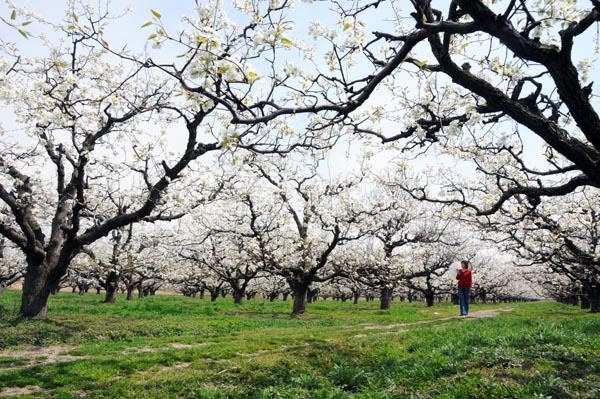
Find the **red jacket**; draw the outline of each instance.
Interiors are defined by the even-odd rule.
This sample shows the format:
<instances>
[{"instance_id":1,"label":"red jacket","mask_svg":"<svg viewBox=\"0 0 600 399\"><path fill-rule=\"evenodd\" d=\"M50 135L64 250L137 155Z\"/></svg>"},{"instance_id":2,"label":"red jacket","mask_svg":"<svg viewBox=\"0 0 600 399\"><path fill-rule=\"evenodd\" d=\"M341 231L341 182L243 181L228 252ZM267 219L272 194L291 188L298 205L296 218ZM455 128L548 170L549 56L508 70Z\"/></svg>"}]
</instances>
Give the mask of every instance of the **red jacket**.
<instances>
[{"instance_id":1,"label":"red jacket","mask_svg":"<svg viewBox=\"0 0 600 399\"><path fill-rule=\"evenodd\" d=\"M463 287L472 287L472 273L470 269L459 269L457 273L456 278L458 281L458 286Z\"/></svg>"}]
</instances>

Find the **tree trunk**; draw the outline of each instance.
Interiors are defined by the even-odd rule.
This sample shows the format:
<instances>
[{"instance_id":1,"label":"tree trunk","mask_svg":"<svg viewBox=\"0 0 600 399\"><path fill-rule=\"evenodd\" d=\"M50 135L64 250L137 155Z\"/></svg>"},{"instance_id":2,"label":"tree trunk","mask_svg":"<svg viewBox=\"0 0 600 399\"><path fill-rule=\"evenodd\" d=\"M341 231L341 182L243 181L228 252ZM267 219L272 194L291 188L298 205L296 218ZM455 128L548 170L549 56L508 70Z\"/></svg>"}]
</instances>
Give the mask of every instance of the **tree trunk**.
<instances>
[{"instance_id":1,"label":"tree trunk","mask_svg":"<svg viewBox=\"0 0 600 399\"><path fill-rule=\"evenodd\" d=\"M303 284L296 284L292 287L294 298L293 309L292 314L295 315L300 314L304 314L306 311L308 286Z\"/></svg>"},{"instance_id":2,"label":"tree trunk","mask_svg":"<svg viewBox=\"0 0 600 399\"><path fill-rule=\"evenodd\" d=\"M270 294L269 295L269 300L270 302L274 302L278 295L277 293L272 293Z\"/></svg>"},{"instance_id":3,"label":"tree trunk","mask_svg":"<svg viewBox=\"0 0 600 399\"><path fill-rule=\"evenodd\" d=\"M311 290L309 290L311 289L307 290L306 296L306 300L307 304L313 302L313 296Z\"/></svg>"},{"instance_id":4,"label":"tree trunk","mask_svg":"<svg viewBox=\"0 0 600 399\"><path fill-rule=\"evenodd\" d=\"M287 301L288 299L289 293L283 293L282 296L283 301Z\"/></svg>"},{"instance_id":5,"label":"tree trunk","mask_svg":"<svg viewBox=\"0 0 600 399\"><path fill-rule=\"evenodd\" d=\"M360 293L355 293L353 296L354 300L353 301L354 304L358 304L360 295Z\"/></svg>"},{"instance_id":6,"label":"tree trunk","mask_svg":"<svg viewBox=\"0 0 600 399\"><path fill-rule=\"evenodd\" d=\"M105 298L104 303L115 303L118 289L118 284L119 276L117 272L111 271L108 276L106 282L106 294Z\"/></svg>"},{"instance_id":7,"label":"tree trunk","mask_svg":"<svg viewBox=\"0 0 600 399\"><path fill-rule=\"evenodd\" d=\"M76 293L77 287L78 286L72 286L72 293Z\"/></svg>"},{"instance_id":8,"label":"tree trunk","mask_svg":"<svg viewBox=\"0 0 600 399\"><path fill-rule=\"evenodd\" d=\"M591 287L590 287L588 296L590 304L590 312L593 313L599 313L600 311L600 285L595 285Z\"/></svg>"},{"instance_id":9,"label":"tree trunk","mask_svg":"<svg viewBox=\"0 0 600 399\"><path fill-rule=\"evenodd\" d=\"M435 300L433 293L427 292L425 295L426 303L427 307L431 307L434 306Z\"/></svg>"},{"instance_id":10,"label":"tree trunk","mask_svg":"<svg viewBox=\"0 0 600 399\"><path fill-rule=\"evenodd\" d=\"M390 309L392 300L392 294L393 290L390 288L385 287L381 290L380 305L380 309L384 310L386 309Z\"/></svg>"},{"instance_id":11,"label":"tree trunk","mask_svg":"<svg viewBox=\"0 0 600 399\"><path fill-rule=\"evenodd\" d=\"M234 290L232 294L234 300L234 304L242 304L244 293L242 290Z\"/></svg>"},{"instance_id":12,"label":"tree trunk","mask_svg":"<svg viewBox=\"0 0 600 399\"><path fill-rule=\"evenodd\" d=\"M214 292L211 292L210 298L211 296L211 302L215 302L217 299L219 295L219 291L218 290Z\"/></svg>"},{"instance_id":13,"label":"tree trunk","mask_svg":"<svg viewBox=\"0 0 600 399\"><path fill-rule=\"evenodd\" d=\"M458 294L454 293L452 293L451 296L451 301L453 305L458 305L459 303L459 299ZM496 303L496 301L494 298L494 303Z\"/></svg>"},{"instance_id":14,"label":"tree trunk","mask_svg":"<svg viewBox=\"0 0 600 399\"><path fill-rule=\"evenodd\" d=\"M591 306L590 301L588 296L584 294L583 293L580 297L580 303L581 309L590 309Z\"/></svg>"},{"instance_id":15,"label":"tree trunk","mask_svg":"<svg viewBox=\"0 0 600 399\"><path fill-rule=\"evenodd\" d=\"M126 300L133 300L134 294L134 286L128 286L127 289L127 295Z\"/></svg>"},{"instance_id":16,"label":"tree trunk","mask_svg":"<svg viewBox=\"0 0 600 399\"><path fill-rule=\"evenodd\" d=\"M32 260L28 260L28 264L23 284L21 305L20 310L20 315L27 318L31 318L46 317L48 299L52 290L56 285L57 281L51 281L49 274L49 265L44 262L36 262Z\"/></svg>"},{"instance_id":17,"label":"tree trunk","mask_svg":"<svg viewBox=\"0 0 600 399\"><path fill-rule=\"evenodd\" d=\"M199 299L202 300L204 299L205 289L203 288L199 290Z\"/></svg>"}]
</instances>

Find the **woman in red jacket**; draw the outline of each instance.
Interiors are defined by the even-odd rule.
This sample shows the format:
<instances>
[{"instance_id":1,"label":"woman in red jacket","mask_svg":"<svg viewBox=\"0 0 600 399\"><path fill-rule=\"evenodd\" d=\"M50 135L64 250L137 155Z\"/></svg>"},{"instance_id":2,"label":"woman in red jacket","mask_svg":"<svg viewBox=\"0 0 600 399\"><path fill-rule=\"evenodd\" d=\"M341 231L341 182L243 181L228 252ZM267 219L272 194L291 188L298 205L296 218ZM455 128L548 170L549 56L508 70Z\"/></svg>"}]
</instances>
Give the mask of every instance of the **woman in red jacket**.
<instances>
[{"instance_id":1,"label":"woman in red jacket","mask_svg":"<svg viewBox=\"0 0 600 399\"><path fill-rule=\"evenodd\" d=\"M458 293L460 304L460 315L464 316L468 315L469 305L470 290L472 286L472 273L469 267L468 261L464 260L461 263L461 268L457 272L456 278L458 281Z\"/></svg>"}]
</instances>

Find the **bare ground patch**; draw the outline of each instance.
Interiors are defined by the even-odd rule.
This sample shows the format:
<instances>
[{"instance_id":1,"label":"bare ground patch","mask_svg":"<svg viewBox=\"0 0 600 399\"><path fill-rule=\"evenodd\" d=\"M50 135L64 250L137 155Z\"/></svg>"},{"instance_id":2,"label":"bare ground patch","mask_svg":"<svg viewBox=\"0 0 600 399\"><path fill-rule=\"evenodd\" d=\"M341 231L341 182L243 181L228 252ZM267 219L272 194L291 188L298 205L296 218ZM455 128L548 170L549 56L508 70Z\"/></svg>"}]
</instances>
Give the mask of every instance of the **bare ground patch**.
<instances>
[{"instance_id":1,"label":"bare ground patch","mask_svg":"<svg viewBox=\"0 0 600 399\"><path fill-rule=\"evenodd\" d=\"M42 387L36 386L27 386L25 387L11 387L0 390L0 397L4 398L5 397L11 397L15 396L28 395L34 393L43 391Z\"/></svg>"},{"instance_id":2,"label":"bare ground patch","mask_svg":"<svg viewBox=\"0 0 600 399\"><path fill-rule=\"evenodd\" d=\"M12 357L19 361L25 361L25 363L17 366L1 367L0 365L0 371L4 371L20 369L41 365L61 363L69 362L89 358L89 356L78 356L66 354L66 353L75 349L73 346L57 345L55 346L48 346L44 347L40 346L35 346L21 350L10 350L0 351L0 356Z\"/></svg>"},{"instance_id":3,"label":"bare ground patch","mask_svg":"<svg viewBox=\"0 0 600 399\"><path fill-rule=\"evenodd\" d=\"M255 357L260 356L266 354L280 353L285 352L289 350L301 349L307 347L311 345L310 343L301 343L303 344L291 345L283 345L276 348L259 350L254 352L242 353L238 352L237 355L243 357Z\"/></svg>"},{"instance_id":4,"label":"bare ground patch","mask_svg":"<svg viewBox=\"0 0 600 399\"><path fill-rule=\"evenodd\" d=\"M171 349L184 349L197 348L206 346L216 344L216 342L206 342L191 344L179 343L175 342L168 345L169 346L157 347L152 347L130 348L123 353L131 353L135 354L142 353L151 353Z\"/></svg>"},{"instance_id":5,"label":"bare ground patch","mask_svg":"<svg viewBox=\"0 0 600 399\"><path fill-rule=\"evenodd\" d=\"M180 370L185 369L190 367L191 363L189 362L184 362L180 363L177 363L171 366L167 366L165 365L161 366L157 369L151 369L139 371L138 370L137 374L142 375L146 375L158 373L166 371Z\"/></svg>"}]
</instances>

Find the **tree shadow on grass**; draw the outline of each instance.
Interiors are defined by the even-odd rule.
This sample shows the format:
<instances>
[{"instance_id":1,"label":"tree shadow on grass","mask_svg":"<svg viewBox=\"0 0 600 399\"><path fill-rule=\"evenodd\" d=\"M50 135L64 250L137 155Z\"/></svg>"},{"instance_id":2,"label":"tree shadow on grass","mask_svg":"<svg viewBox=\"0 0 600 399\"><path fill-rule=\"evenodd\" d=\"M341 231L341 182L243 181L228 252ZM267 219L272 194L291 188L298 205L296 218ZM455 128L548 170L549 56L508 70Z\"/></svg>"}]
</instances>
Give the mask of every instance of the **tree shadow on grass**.
<instances>
[{"instance_id":1,"label":"tree shadow on grass","mask_svg":"<svg viewBox=\"0 0 600 399\"><path fill-rule=\"evenodd\" d=\"M89 329L89 327L83 323L75 321L63 321L50 318L38 319L33 320L15 316L16 317L6 318L0 321L0 351L11 346L24 345L31 345L42 346L59 343L65 343L72 338Z\"/></svg>"}]
</instances>

